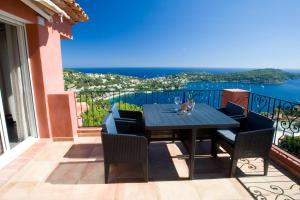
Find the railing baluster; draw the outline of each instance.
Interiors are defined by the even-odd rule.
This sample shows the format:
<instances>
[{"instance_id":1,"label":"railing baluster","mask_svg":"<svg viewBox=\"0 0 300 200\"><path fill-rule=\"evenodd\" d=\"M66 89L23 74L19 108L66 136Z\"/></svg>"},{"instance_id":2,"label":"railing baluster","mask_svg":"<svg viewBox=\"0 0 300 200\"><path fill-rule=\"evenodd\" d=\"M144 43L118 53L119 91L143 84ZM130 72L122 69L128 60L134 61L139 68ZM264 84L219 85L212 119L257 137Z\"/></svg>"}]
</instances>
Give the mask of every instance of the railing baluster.
<instances>
[{"instance_id":1,"label":"railing baluster","mask_svg":"<svg viewBox=\"0 0 300 200\"><path fill-rule=\"evenodd\" d=\"M147 97L148 92L146 91L147 92L143 92L145 93L146 103L147 104L148 104Z\"/></svg>"},{"instance_id":2,"label":"railing baluster","mask_svg":"<svg viewBox=\"0 0 300 200\"><path fill-rule=\"evenodd\" d=\"M254 99L254 94L252 94L251 105L251 112L253 109L253 103L254 105L253 97Z\"/></svg>"},{"instance_id":3,"label":"railing baluster","mask_svg":"<svg viewBox=\"0 0 300 200\"><path fill-rule=\"evenodd\" d=\"M82 126L84 126L84 122L82 118L83 116L82 103L82 95L80 92L80 104L81 114Z\"/></svg>"},{"instance_id":4,"label":"railing baluster","mask_svg":"<svg viewBox=\"0 0 300 200\"><path fill-rule=\"evenodd\" d=\"M273 103L272 116L272 121L274 118L275 112L274 114L275 110L276 100L277 99L273 98Z\"/></svg>"},{"instance_id":5,"label":"railing baluster","mask_svg":"<svg viewBox=\"0 0 300 200\"><path fill-rule=\"evenodd\" d=\"M152 98L152 102L151 102L153 105L153 91L151 91Z\"/></svg>"},{"instance_id":6,"label":"railing baluster","mask_svg":"<svg viewBox=\"0 0 300 200\"><path fill-rule=\"evenodd\" d=\"M215 91L217 90L213 90L213 103L212 107L216 108L215 107Z\"/></svg>"},{"instance_id":7,"label":"railing baluster","mask_svg":"<svg viewBox=\"0 0 300 200\"><path fill-rule=\"evenodd\" d=\"M88 95L86 92L85 97L86 102L87 106L86 104L87 109L86 113L87 111L87 120L88 126L90 126L89 117L89 112L88 99Z\"/></svg>"},{"instance_id":8,"label":"railing baluster","mask_svg":"<svg viewBox=\"0 0 300 200\"><path fill-rule=\"evenodd\" d=\"M77 95L75 92L74 94L75 108L76 113L76 117L77 127L81 127L79 125L78 118L77 105Z\"/></svg>"},{"instance_id":9,"label":"railing baluster","mask_svg":"<svg viewBox=\"0 0 300 200\"><path fill-rule=\"evenodd\" d=\"M219 97L218 106L219 108L222 107L222 103L223 93L221 89L219 92Z\"/></svg>"},{"instance_id":10,"label":"railing baluster","mask_svg":"<svg viewBox=\"0 0 300 200\"><path fill-rule=\"evenodd\" d=\"M210 97L211 93L209 89L208 94L208 105L210 105L210 101L211 95Z\"/></svg>"},{"instance_id":11,"label":"railing baluster","mask_svg":"<svg viewBox=\"0 0 300 200\"><path fill-rule=\"evenodd\" d=\"M121 94L119 89L119 96L118 94L119 97L118 106L120 106L121 98Z\"/></svg>"},{"instance_id":12,"label":"railing baluster","mask_svg":"<svg viewBox=\"0 0 300 200\"><path fill-rule=\"evenodd\" d=\"M277 114L276 121L275 134L275 138L274 136L275 140L276 140L277 131L278 129L279 117L281 110L282 102L283 101L279 100L279 104ZM276 141L275 141L275 142L276 145ZM277 142L278 144L278 141Z\"/></svg>"},{"instance_id":13,"label":"railing baluster","mask_svg":"<svg viewBox=\"0 0 300 200\"><path fill-rule=\"evenodd\" d=\"M92 122L92 126L96 125L93 123L95 123L95 119L94 108L94 99L93 92L91 92L91 99L92 107L91 105L92 109L91 107L92 111L92 120L93 118Z\"/></svg>"},{"instance_id":14,"label":"railing baluster","mask_svg":"<svg viewBox=\"0 0 300 200\"><path fill-rule=\"evenodd\" d=\"M268 98L268 103L267 112L267 116L269 119L269 114L270 104L271 98Z\"/></svg>"},{"instance_id":15,"label":"railing baluster","mask_svg":"<svg viewBox=\"0 0 300 200\"><path fill-rule=\"evenodd\" d=\"M114 92L116 91L113 91L113 96L112 94L113 98L112 96L113 99L112 102L115 103L115 93Z\"/></svg>"},{"instance_id":16,"label":"railing baluster","mask_svg":"<svg viewBox=\"0 0 300 200\"><path fill-rule=\"evenodd\" d=\"M124 93L124 100L125 108L123 109L127 110L127 95L126 97L127 93L126 92L122 92Z\"/></svg>"}]
</instances>

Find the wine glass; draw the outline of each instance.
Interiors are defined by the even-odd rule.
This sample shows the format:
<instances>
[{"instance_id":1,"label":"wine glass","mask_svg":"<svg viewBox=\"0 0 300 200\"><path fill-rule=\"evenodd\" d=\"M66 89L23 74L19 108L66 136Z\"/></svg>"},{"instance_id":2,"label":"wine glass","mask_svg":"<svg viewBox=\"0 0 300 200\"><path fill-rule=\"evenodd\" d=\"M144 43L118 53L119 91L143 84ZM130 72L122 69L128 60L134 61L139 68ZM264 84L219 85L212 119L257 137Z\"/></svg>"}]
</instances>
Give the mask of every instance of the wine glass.
<instances>
[{"instance_id":1,"label":"wine glass","mask_svg":"<svg viewBox=\"0 0 300 200\"><path fill-rule=\"evenodd\" d=\"M176 105L176 111L180 110L179 109L179 104L183 103L182 102L181 98L178 96L176 97L175 97L174 101Z\"/></svg>"}]
</instances>

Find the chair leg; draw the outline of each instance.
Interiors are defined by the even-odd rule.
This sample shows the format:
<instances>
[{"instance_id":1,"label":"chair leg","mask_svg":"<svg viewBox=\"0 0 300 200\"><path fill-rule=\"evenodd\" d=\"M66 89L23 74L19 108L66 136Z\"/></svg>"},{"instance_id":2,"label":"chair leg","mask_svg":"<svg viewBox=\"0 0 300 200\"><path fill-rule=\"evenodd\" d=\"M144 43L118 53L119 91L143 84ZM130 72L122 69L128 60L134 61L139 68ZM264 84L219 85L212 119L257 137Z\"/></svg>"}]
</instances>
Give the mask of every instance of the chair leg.
<instances>
[{"instance_id":1,"label":"chair leg","mask_svg":"<svg viewBox=\"0 0 300 200\"><path fill-rule=\"evenodd\" d=\"M105 173L105 182L107 185L108 181L110 168L110 164L108 163L104 163Z\"/></svg>"},{"instance_id":2,"label":"chair leg","mask_svg":"<svg viewBox=\"0 0 300 200\"><path fill-rule=\"evenodd\" d=\"M269 162L269 158L265 157L264 160L264 175L265 177L268 173Z\"/></svg>"},{"instance_id":3,"label":"chair leg","mask_svg":"<svg viewBox=\"0 0 300 200\"><path fill-rule=\"evenodd\" d=\"M148 182L149 180L149 171L148 162L144 163L142 165L144 176L145 181Z\"/></svg>"},{"instance_id":4,"label":"chair leg","mask_svg":"<svg viewBox=\"0 0 300 200\"><path fill-rule=\"evenodd\" d=\"M230 158L233 160L231 160L231 164L230 168L229 177L233 177L235 174L237 165L238 159L234 158Z\"/></svg>"},{"instance_id":5,"label":"chair leg","mask_svg":"<svg viewBox=\"0 0 300 200\"><path fill-rule=\"evenodd\" d=\"M148 141L148 145L150 145L151 139L151 132L149 131L145 131L145 135Z\"/></svg>"}]
</instances>

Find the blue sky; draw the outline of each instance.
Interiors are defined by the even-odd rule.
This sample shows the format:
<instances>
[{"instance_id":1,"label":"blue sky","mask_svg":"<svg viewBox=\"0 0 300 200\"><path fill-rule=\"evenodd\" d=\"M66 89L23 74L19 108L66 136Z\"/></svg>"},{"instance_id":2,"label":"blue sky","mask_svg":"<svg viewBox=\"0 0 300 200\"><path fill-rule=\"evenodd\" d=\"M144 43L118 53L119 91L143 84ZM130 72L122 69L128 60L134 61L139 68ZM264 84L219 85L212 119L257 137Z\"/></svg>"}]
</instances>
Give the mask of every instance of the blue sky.
<instances>
[{"instance_id":1,"label":"blue sky","mask_svg":"<svg viewBox=\"0 0 300 200\"><path fill-rule=\"evenodd\" d=\"M62 41L63 61L64 67L121 67L125 66L142 67L212 67L216 68L231 67L244 67L263 68L267 67L286 68L300 68L300 0L108 0L77 0L91 18L89 22L75 25L73 29L74 35L74 41Z\"/></svg>"}]
</instances>

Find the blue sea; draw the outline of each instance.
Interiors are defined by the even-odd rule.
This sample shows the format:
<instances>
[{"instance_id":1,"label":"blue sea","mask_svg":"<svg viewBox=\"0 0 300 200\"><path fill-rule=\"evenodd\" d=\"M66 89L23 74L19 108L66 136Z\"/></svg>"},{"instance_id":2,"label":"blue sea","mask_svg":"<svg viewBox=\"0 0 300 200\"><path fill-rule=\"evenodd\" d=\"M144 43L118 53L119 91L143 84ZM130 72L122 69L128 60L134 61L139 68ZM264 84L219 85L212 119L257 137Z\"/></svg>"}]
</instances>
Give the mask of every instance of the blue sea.
<instances>
[{"instance_id":1,"label":"blue sea","mask_svg":"<svg viewBox=\"0 0 300 200\"><path fill-rule=\"evenodd\" d=\"M300 102L300 78L295 80L290 80L285 83L281 84L248 84L232 82L223 82L219 83L205 82L194 82L186 84L186 89L200 89L198 90L207 89L221 89L228 88L226 89L236 88L245 89L255 93L256 93L289 101ZM130 76L134 76L142 78L148 78L157 77L176 74L184 72L206 72L215 74L222 73L240 72L252 70L251 68L190 68L186 67L178 68L168 68L164 67L160 68L126 67L119 67L117 68L68 68L75 70L85 73L94 73L113 74L117 74ZM300 70L284 70L287 71L296 73L300 73Z\"/></svg>"},{"instance_id":2,"label":"blue sea","mask_svg":"<svg viewBox=\"0 0 300 200\"><path fill-rule=\"evenodd\" d=\"M172 68L164 67L119 67L115 68L67 68L79 71L85 73L91 73L112 74L117 74L129 76L133 76L141 78L151 78L172 75L185 72L206 72L215 74L226 73L235 72L239 72L251 70L250 68L199 68L181 67L183 68L176 67Z\"/></svg>"}]
</instances>

